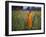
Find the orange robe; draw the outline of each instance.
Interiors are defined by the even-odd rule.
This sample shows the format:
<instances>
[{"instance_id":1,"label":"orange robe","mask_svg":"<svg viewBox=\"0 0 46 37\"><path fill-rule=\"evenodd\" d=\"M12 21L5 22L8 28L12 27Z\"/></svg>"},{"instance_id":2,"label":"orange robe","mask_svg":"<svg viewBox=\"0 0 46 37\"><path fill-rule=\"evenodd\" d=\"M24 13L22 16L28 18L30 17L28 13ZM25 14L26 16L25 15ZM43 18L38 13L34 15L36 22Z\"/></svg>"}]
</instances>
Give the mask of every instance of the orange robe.
<instances>
[{"instance_id":1,"label":"orange robe","mask_svg":"<svg viewBox=\"0 0 46 37\"><path fill-rule=\"evenodd\" d=\"M28 16L27 24L29 28L32 28L32 13L29 13Z\"/></svg>"}]
</instances>

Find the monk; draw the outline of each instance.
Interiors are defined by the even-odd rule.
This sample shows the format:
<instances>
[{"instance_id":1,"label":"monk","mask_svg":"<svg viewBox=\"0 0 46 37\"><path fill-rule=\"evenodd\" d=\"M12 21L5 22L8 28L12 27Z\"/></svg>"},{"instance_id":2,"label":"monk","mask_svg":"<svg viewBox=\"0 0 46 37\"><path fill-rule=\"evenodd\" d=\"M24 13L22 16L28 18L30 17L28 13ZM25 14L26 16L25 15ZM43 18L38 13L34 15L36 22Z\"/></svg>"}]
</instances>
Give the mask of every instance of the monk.
<instances>
[{"instance_id":1,"label":"monk","mask_svg":"<svg viewBox=\"0 0 46 37\"><path fill-rule=\"evenodd\" d=\"M32 13L33 12L29 11L27 21L27 25L29 29L32 29Z\"/></svg>"}]
</instances>

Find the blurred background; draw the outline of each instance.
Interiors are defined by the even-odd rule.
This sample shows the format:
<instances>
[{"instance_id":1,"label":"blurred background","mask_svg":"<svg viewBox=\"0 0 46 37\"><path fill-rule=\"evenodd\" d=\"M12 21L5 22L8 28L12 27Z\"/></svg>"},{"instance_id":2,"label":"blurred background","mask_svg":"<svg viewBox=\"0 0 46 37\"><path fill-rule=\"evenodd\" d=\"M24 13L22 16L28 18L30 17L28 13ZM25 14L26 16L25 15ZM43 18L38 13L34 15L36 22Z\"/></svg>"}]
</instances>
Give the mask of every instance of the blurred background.
<instances>
[{"instance_id":1,"label":"blurred background","mask_svg":"<svg viewBox=\"0 0 46 37\"><path fill-rule=\"evenodd\" d=\"M12 6L12 31L16 31L23 30L37 30L41 29L41 7L37 7L31 6L33 7L27 6Z\"/></svg>"}]
</instances>

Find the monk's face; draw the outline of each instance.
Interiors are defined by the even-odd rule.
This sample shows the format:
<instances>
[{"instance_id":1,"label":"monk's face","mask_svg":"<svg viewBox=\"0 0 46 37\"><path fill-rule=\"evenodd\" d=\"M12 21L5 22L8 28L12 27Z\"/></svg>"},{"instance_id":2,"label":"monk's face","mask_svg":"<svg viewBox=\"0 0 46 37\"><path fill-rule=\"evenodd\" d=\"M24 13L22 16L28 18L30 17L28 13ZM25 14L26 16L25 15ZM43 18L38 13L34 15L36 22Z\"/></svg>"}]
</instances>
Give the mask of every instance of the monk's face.
<instances>
[{"instance_id":1,"label":"monk's face","mask_svg":"<svg viewBox=\"0 0 46 37\"><path fill-rule=\"evenodd\" d=\"M31 13L31 10L28 12Z\"/></svg>"}]
</instances>

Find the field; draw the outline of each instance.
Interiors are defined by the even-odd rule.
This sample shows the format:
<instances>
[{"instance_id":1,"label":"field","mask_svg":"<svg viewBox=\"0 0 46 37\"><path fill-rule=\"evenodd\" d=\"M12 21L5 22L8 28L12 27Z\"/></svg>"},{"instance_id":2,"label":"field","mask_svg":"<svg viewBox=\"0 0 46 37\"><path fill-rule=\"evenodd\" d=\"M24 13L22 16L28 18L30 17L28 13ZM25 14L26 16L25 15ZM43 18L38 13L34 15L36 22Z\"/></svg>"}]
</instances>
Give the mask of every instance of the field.
<instances>
[{"instance_id":1,"label":"field","mask_svg":"<svg viewBox=\"0 0 46 37\"><path fill-rule=\"evenodd\" d=\"M27 14L30 12L28 11L24 10L26 11L22 10L20 10L16 11L18 10L13 10L12 13L12 31L16 31L23 30L37 30L41 29L41 11L39 10L40 11L36 10L33 10L31 11L32 15L32 27L28 27L27 22L26 24L27 20L27 17L28 19Z\"/></svg>"}]
</instances>

